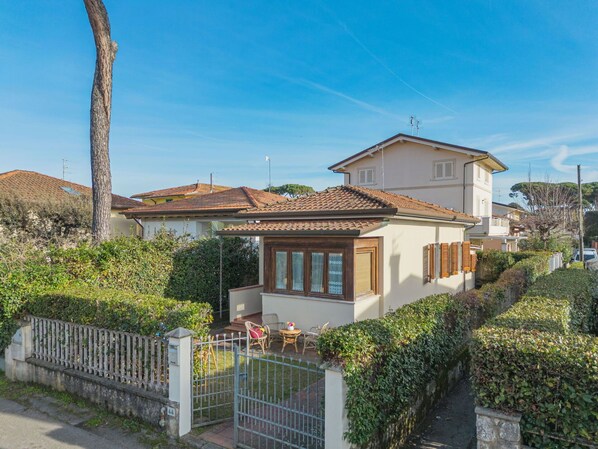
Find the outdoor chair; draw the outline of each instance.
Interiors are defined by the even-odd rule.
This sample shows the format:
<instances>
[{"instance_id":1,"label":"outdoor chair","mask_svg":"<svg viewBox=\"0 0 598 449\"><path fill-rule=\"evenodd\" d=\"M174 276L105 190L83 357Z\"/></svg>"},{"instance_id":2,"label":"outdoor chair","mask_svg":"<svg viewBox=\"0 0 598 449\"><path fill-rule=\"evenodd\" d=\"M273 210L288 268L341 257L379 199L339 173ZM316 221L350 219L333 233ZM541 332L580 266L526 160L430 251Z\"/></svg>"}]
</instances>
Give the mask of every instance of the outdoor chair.
<instances>
[{"instance_id":1,"label":"outdoor chair","mask_svg":"<svg viewBox=\"0 0 598 449\"><path fill-rule=\"evenodd\" d=\"M306 349L316 349L316 344L318 339L328 328L330 322L327 322L321 326L312 327L309 331L305 332L303 338L304 345L303 346L303 355Z\"/></svg>"},{"instance_id":2,"label":"outdoor chair","mask_svg":"<svg viewBox=\"0 0 598 449\"><path fill-rule=\"evenodd\" d=\"M262 326L257 324L250 321L245 321L245 325L248 336L249 342L249 348L256 345L260 347L264 355L265 353L265 349L267 346L269 338L268 330L266 326ZM265 329L262 334L261 328Z\"/></svg>"},{"instance_id":3,"label":"outdoor chair","mask_svg":"<svg viewBox=\"0 0 598 449\"><path fill-rule=\"evenodd\" d=\"M282 343L282 337L279 333L279 331L286 328L286 323L280 321L277 314L274 313L270 314L266 314L262 315L262 321L263 325L267 328L269 337L268 342L268 346L269 348L273 340L280 340Z\"/></svg>"}]
</instances>

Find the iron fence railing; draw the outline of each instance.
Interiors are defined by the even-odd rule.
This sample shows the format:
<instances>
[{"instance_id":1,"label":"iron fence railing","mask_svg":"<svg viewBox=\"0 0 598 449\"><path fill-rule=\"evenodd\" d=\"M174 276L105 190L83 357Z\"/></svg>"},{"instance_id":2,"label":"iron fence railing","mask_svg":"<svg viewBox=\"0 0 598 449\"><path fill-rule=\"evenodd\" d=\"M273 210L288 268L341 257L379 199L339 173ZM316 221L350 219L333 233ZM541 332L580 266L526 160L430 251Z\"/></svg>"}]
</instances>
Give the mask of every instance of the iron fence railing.
<instances>
[{"instance_id":1,"label":"iron fence railing","mask_svg":"<svg viewBox=\"0 0 598 449\"><path fill-rule=\"evenodd\" d=\"M32 354L33 358L121 383L128 384L135 387L164 394L168 393L167 341L158 338L82 325L63 321L31 316L32 340Z\"/></svg>"}]
</instances>

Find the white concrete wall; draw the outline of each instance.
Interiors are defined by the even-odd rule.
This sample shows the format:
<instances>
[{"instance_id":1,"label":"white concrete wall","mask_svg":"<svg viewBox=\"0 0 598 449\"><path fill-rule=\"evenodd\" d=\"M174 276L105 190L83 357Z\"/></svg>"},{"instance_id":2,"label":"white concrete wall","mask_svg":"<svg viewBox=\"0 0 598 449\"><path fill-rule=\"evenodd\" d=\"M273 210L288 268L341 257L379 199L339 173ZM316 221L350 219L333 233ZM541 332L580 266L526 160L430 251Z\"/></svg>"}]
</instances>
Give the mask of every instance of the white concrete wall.
<instances>
[{"instance_id":1,"label":"white concrete wall","mask_svg":"<svg viewBox=\"0 0 598 449\"><path fill-rule=\"evenodd\" d=\"M308 330L312 327L322 325L329 320L331 328L368 318L378 318L380 309L378 305L379 298L377 295L361 298L354 302L349 301L325 299L309 297L268 293L262 293L262 314L276 313L280 321L292 321L296 323L296 327L302 330Z\"/></svg>"},{"instance_id":2,"label":"white concrete wall","mask_svg":"<svg viewBox=\"0 0 598 449\"><path fill-rule=\"evenodd\" d=\"M202 219L179 217L171 218L141 218L140 220L144 228L143 233L144 239L151 239L163 229L177 236L183 236L188 235L192 238L210 237L214 234L215 230L220 229L226 226L239 223L245 221L235 220L219 221L207 219Z\"/></svg>"},{"instance_id":3,"label":"white concrete wall","mask_svg":"<svg viewBox=\"0 0 598 449\"><path fill-rule=\"evenodd\" d=\"M124 236L141 235L141 229L139 225L132 219L128 219L117 211L111 211L111 218L110 222L111 226L111 236L113 237Z\"/></svg>"},{"instance_id":4,"label":"white concrete wall","mask_svg":"<svg viewBox=\"0 0 598 449\"><path fill-rule=\"evenodd\" d=\"M262 312L262 300L261 295L263 291L263 285L242 287L229 290L230 318L231 323L234 319L253 314Z\"/></svg>"},{"instance_id":5,"label":"white concrete wall","mask_svg":"<svg viewBox=\"0 0 598 449\"><path fill-rule=\"evenodd\" d=\"M347 167L347 172L344 176L344 184L359 185L359 170L372 167L375 171L375 182L364 186L369 188L380 189L409 196L457 210L463 210L463 178L464 164L473 160L472 156L442 149L436 150L427 145L409 142L398 142L383 149L384 159L381 151L377 152L371 157L365 157ZM465 212L475 215L484 216L484 211L474 214L474 200L488 199L488 216L492 212L492 177L491 170L485 166L485 162L481 161L465 166L465 180L466 184L465 197ZM435 180L434 167L434 161L454 161L454 176L450 179ZM478 166L483 170L478 178ZM489 172L487 177L483 171Z\"/></svg>"},{"instance_id":6,"label":"white concrete wall","mask_svg":"<svg viewBox=\"0 0 598 449\"><path fill-rule=\"evenodd\" d=\"M382 247L380 253L380 268L381 266L380 291L382 297L379 303L380 309L380 315L426 296L439 293L454 293L474 287L474 275L470 273L462 273L441 279L435 279L430 282L425 281L424 252L428 244L460 242L464 241L464 229L463 225L404 220L393 220L388 225L365 235L367 237L383 237Z\"/></svg>"}]
</instances>

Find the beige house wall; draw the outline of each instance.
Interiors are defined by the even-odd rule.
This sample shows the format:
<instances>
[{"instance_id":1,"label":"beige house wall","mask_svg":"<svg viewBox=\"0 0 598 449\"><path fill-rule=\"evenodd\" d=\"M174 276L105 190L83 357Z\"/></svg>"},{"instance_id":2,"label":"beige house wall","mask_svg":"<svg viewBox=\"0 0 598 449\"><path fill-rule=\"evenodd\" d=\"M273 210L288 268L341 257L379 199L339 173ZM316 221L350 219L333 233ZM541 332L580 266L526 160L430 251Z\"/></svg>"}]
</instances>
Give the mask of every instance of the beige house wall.
<instances>
[{"instance_id":1,"label":"beige house wall","mask_svg":"<svg viewBox=\"0 0 598 449\"><path fill-rule=\"evenodd\" d=\"M379 282L380 295L372 295L360 298L356 302L271 293L262 293L262 314L276 313L281 321L294 321L300 329L305 330L328 321L334 327L365 319L381 317L390 310L395 310L404 305L426 296L441 293L454 293L468 289L474 288L474 275L470 273L462 273L445 278L427 282L425 278L424 253L428 244L462 242L464 238L464 225L448 223L437 223L422 221L393 219L391 223L379 229L364 235L364 237L383 237L379 253L379 264L381 268ZM260 253L261 265L264 256Z\"/></svg>"},{"instance_id":2,"label":"beige house wall","mask_svg":"<svg viewBox=\"0 0 598 449\"><path fill-rule=\"evenodd\" d=\"M408 220L398 220L394 219L389 225L364 235L368 237L378 236L383 237L382 248L380 252L380 266L382 267L380 283L381 294L380 309L380 315L426 296L439 293L453 293L474 287L474 275L470 273L462 273L441 279L435 279L430 282L426 282L425 275L426 271L424 254L428 244L460 242L464 240L464 225Z\"/></svg>"},{"instance_id":3,"label":"beige house wall","mask_svg":"<svg viewBox=\"0 0 598 449\"><path fill-rule=\"evenodd\" d=\"M281 322L293 321L300 330L308 330L312 327L319 326L329 321L332 328L360 320L379 317L379 295L374 295L358 299L356 302L290 295L262 293L262 314L276 313Z\"/></svg>"},{"instance_id":4,"label":"beige house wall","mask_svg":"<svg viewBox=\"0 0 598 449\"><path fill-rule=\"evenodd\" d=\"M344 183L378 189L405 195L478 216L490 216L492 212L492 172L483 160L465 165L479 157L441 149L435 149L427 145L410 142L397 142L370 156L365 157L347 166L347 172L344 176ZM454 161L454 176L449 179L435 179L434 163L440 161ZM359 184L359 169L374 168L374 182L369 184ZM465 209L463 203L464 193L463 185L464 167L465 169ZM483 201L487 201L488 211L478 205Z\"/></svg>"}]
</instances>

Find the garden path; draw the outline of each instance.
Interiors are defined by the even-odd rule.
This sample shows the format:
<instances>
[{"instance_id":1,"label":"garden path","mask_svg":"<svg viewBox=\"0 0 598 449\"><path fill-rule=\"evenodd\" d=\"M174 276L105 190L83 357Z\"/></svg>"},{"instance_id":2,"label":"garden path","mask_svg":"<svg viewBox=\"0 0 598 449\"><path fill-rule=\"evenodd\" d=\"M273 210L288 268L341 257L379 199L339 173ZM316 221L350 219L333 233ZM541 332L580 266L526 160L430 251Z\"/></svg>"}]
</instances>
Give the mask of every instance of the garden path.
<instances>
[{"instance_id":1,"label":"garden path","mask_svg":"<svg viewBox=\"0 0 598 449\"><path fill-rule=\"evenodd\" d=\"M470 449L475 447L475 423L474 400L470 384L468 379L462 379L455 387L437 406L428 416L422 425L421 430L412 436L406 445L404 449Z\"/></svg>"}]
</instances>

